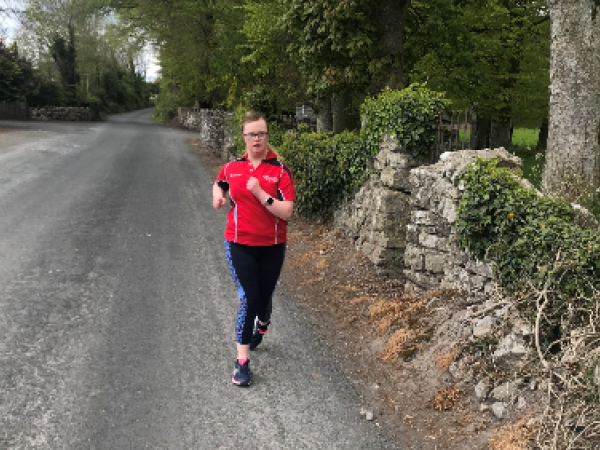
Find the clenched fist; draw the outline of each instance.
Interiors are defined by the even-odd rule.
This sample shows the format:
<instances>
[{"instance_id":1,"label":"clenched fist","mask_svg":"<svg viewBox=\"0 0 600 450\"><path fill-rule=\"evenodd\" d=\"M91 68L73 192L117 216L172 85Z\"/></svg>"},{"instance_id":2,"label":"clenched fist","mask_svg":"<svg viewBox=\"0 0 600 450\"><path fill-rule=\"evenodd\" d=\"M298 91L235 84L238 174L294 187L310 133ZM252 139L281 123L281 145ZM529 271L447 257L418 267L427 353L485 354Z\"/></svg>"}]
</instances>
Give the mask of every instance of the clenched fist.
<instances>
[{"instance_id":1,"label":"clenched fist","mask_svg":"<svg viewBox=\"0 0 600 450\"><path fill-rule=\"evenodd\" d=\"M219 209L224 206L227 202L226 198L222 197L213 197L213 208L218 209Z\"/></svg>"},{"instance_id":2,"label":"clenched fist","mask_svg":"<svg viewBox=\"0 0 600 450\"><path fill-rule=\"evenodd\" d=\"M258 179L254 177L250 177L247 183L247 188L255 197L260 198L260 195L262 191L262 189L260 186Z\"/></svg>"}]
</instances>

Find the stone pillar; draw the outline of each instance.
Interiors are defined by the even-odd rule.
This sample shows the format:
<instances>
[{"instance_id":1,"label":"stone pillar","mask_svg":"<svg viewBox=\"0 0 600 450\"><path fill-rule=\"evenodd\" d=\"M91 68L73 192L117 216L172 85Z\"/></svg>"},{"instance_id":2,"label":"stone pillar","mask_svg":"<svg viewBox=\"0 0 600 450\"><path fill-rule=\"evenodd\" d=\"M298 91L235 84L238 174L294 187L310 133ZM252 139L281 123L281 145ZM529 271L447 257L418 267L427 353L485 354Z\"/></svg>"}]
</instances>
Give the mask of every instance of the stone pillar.
<instances>
[{"instance_id":1,"label":"stone pillar","mask_svg":"<svg viewBox=\"0 0 600 450\"><path fill-rule=\"evenodd\" d=\"M401 148L395 139L386 137L374 162L375 172L354 198L334 213L334 226L346 231L354 238L356 247L372 260L380 274L394 277L402 274L404 266L404 255L406 244L406 229L410 216L410 195L409 174L411 169L418 166L418 162Z\"/></svg>"}]
</instances>

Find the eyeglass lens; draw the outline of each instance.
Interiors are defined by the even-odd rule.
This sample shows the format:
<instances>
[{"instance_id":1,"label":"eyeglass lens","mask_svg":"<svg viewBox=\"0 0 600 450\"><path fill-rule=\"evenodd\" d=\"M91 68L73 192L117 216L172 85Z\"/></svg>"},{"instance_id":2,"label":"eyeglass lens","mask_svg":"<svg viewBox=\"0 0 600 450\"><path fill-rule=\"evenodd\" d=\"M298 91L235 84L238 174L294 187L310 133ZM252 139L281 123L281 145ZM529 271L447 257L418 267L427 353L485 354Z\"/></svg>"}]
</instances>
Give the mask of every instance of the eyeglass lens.
<instances>
[{"instance_id":1,"label":"eyeglass lens","mask_svg":"<svg viewBox=\"0 0 600 450\"><path fill-rule=\"evenodd\" d=\"M266 132L261 132L257 133L250 133L244 134L245 137L251 139L258 137L262 139L266 137L269 134Z\"/></svg>"}]
</instances>

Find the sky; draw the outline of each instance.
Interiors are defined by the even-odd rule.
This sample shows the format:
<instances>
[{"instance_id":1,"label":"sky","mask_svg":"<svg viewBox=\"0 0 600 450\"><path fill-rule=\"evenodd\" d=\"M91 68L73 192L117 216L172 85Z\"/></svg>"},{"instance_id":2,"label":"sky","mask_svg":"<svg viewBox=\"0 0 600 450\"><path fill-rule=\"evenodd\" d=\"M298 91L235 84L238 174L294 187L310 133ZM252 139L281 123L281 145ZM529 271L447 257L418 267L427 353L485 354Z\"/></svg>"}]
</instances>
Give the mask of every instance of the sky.
<instances>
[{"instance_id":1,"label":"sky","mask_svg":"<svg viewBox=\"0 0 600 450\"><path fill-rule=\"evenodd\" d=\"M0 15L0 36L8 37L9 41L16 32L18 28L18 22L13 19L14 18L3 16L5 15ZM0 10L2 7L2 1L0 1Z\"/></svg>"},{"instance_id":2,"label":"sky","mask_svg":"<svg viewBox=\"0 0 600 450\"><path fill-rule=\"evenodd\" d=\"M146 81L155 81L159 74L160 66L158 65L158 61L156 55L156 51L153 51L147 47L146 51L149 59L149 64L148 69L146 75Z\"/></svg>"}]
</instances>

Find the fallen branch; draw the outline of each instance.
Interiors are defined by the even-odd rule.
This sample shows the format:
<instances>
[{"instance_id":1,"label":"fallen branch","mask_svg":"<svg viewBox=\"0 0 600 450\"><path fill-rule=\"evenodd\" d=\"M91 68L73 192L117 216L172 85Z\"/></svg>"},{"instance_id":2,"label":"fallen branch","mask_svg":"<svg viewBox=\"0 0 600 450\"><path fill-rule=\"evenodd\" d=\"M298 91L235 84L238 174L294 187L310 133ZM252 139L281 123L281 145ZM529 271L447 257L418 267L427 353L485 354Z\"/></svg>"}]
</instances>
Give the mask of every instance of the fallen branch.
<instances>
[{"instance_id":1,"label":"fallen branch","mask_svg":"<svg viewBox=\"0 0 600 450\"><path fill-rule=\"evenodd\" d=\"M546 289L543 289L540 293L536 299L537 311L535 327L535 339L536 349L541 362L548 371L549 368L549 364L546 360L542 352L540 342L540 324L543 311L548 302L548 299ZM540 300L543 296L544 301L540 306Z\"/></svg>"}]
</instances>

